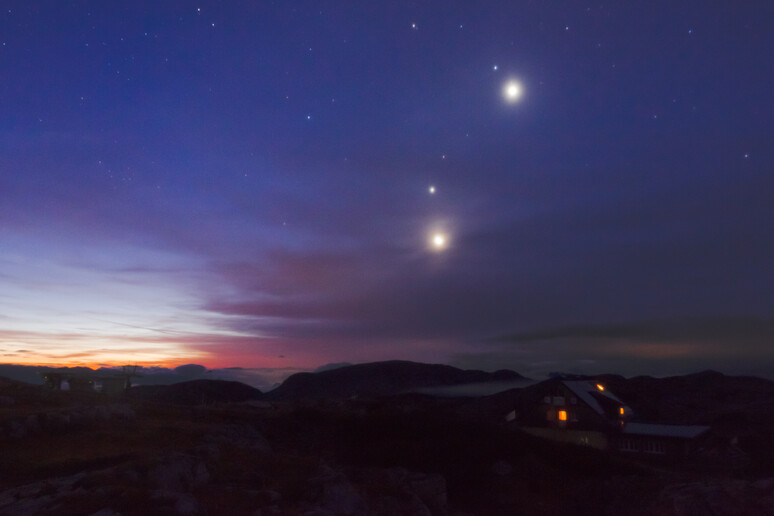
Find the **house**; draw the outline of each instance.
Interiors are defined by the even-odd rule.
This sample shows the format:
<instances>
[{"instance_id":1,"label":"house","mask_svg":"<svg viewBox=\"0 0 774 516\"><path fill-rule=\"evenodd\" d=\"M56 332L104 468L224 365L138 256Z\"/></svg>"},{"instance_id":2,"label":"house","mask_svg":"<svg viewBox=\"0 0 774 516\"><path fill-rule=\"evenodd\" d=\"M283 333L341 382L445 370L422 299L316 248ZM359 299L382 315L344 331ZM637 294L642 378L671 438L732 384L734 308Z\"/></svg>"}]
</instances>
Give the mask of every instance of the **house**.
<instances>
[{"instance_id":1,"label":"house","mask_svg":"<svg viewBox=\"0 0 774 516\"><path fill-rule=\"evenodd\" d=\"M109 396L118 396L126 392L131 386L131 378L138 376L136 366L124 366L121 371L107 372L101 372L61 369L47 371L42 374L45 385L50 389L59 391L64 390L84 392L99 392Z\"/></svg>"},{"instance_id":2,"label":"house","mask_svg":"<svg viewBox=\"0 0 774 516\"><path fill-rule=\"evenodd\" d=\"M507 420L518 421L521 430L532 435L556 441L618 451L628 454L682 456L696 452L701 440L709 431L710 427L701 425L678 425L649 423L637 421L633 410L601 383L585 380L561 380L550 383L550 388L533 410L517 419L515 411L507 416Z\"/></svg>"}]
</instances>

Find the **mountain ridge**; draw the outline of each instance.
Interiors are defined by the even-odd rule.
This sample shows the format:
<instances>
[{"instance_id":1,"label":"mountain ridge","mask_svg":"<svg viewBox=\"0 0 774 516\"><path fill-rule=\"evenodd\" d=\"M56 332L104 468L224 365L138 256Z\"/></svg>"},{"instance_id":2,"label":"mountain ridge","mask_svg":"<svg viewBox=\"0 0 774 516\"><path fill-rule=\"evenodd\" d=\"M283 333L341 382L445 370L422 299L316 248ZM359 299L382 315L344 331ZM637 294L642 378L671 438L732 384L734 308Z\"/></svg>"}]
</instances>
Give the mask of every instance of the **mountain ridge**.
<instances>
[{"instance_id":1,"label":"mountain ridge","mask_svg":"<svg viewBox=\"0 0 774 516\"><path fill-rule=\"evenodd\" d=\"M478 370L465 370L442 364L430 364L410 361L392 360L351 365L323 371L298 373L290 376L278 387L264 395L268 400L288 400L306 398L350 398L360 396L380 396L412 392L425 388L453 386L494 382L522 381L527 379L517 372L506 370L501 370L491 373Z\"/></svg>"}]
</instances>

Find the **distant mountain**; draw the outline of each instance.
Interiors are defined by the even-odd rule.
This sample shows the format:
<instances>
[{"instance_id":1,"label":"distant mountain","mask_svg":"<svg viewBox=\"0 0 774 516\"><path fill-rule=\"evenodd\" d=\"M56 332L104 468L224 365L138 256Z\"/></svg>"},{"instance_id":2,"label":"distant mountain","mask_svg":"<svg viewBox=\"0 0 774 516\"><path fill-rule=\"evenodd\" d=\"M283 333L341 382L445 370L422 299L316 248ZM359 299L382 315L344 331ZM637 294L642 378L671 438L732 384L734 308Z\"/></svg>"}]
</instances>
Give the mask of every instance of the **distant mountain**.
<instances>
[{"instance_id":1,"label":"distant mountain","mask_svg":"<svg viewBox=\"0 0 774 516\"><path fill-rule=\"evenodd\" d=\"M502 370L492 373L476 370L463 370L447 365L418 363L407 361L387 361L353 365L312 373L298 373L289 377L279 387L265 394L267 399L278 400L288 400L306 398L349 398L357 396L380 396L404 393L435 387L494 382L514 382L527 380L514 371Z\"/></svg>"},{"instance_id":2,"label":"distant mountain","mask_svg":"<svg viewBox=\"0 0 774 516\"><path fill-rule=\"evenodd\" d=\"M143 400L185 405L196 405L227 402L239 402L263 398L261 391L240 382L217 380L193 380L169 385L153 385L132 387L128 392L129 397Z\"/></svg>"}]
</instances>

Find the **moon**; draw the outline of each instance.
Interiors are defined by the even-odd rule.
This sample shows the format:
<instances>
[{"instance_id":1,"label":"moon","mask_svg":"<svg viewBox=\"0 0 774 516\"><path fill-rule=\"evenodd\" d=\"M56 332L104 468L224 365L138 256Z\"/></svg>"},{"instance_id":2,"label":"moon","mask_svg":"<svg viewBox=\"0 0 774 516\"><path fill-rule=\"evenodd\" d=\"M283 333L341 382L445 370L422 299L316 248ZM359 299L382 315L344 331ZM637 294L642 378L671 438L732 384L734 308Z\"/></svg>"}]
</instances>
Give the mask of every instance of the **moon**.
<instances>
[{"instance_id":1,"label":"moon","mask_svg":"<svg viewBox=\"0 0 774 516\"><path fill-rule=\"evenodd\" d=\"M506 100L511 103L517 102L521 98L523 94L523 87L518 81L512 80L507 82L503 88L503 95Z\"/></svg>"},{"instance_id":2,"label":"moon","mask_svg":"<svg viewBox=\"0 0 774 516\"><path fill-rule=\"evenodd\" d=\"M431 194L435 194L436 190L435 186L433 185L431 185L430 187L429 185L428 192Z\"/></svg>"}]
</instances>

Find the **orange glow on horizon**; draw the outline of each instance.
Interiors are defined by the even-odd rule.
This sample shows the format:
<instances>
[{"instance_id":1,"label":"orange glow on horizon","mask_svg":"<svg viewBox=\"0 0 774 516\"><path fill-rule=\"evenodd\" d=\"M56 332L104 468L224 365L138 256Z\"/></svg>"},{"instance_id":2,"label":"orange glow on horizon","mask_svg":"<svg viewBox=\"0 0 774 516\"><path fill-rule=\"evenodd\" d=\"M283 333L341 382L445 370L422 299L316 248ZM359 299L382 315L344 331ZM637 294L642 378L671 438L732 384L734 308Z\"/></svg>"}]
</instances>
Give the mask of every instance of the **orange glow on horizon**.
<instances>
[{"instance_id":1,"label":"orange glow on horizon","mask_svg":"<svg viewBox=\"0 0 774 516\"><path fill-rule=\"evenodd\" d=\"M193 363L192 360L149 361L99 361L101 362L73 360L65 361L38 361L32 360L28 361L22 360L0 362L0 365L12 365L36 367L48 367L57 368L66 367L70 368L77 367L84 367L96 370L103 367L111 368L124 366L153 367L160 367L173 369L179 366Z\"/></svg>"}]
</instances>

